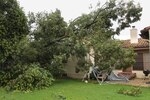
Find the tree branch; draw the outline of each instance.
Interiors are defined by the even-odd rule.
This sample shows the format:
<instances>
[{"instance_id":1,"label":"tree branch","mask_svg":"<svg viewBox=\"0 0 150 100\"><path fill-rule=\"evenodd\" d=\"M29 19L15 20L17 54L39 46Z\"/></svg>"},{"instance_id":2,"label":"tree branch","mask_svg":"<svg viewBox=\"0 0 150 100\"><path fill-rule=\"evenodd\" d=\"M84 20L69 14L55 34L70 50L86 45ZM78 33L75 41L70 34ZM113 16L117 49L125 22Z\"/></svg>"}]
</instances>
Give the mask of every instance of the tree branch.
<instances>
[{"instance_id":1,"label":"tree branch","mask_svg":"<svg viewBox=\"0 0 150 100\"><path fill-rule=\"evenodd\" d=\"M54 40L50 41L49 43L44 46L44 47L48 47L50 45L55 44L55 43L60 41L65 38L69 37L70 36L65 36L67 35L63 36Z\"/></svg>"},{"instance_id":2,"label":"tree branch","mask_svg":"<svg viewBox=\"0 0 150 100\"><path fill-rule=\"evenodd\" d=\"M102 10L100 10L104 8L103 7L106 5L107 1L105 4L103 4L101 8L98 9L100 9L95 17L94 18L92 22L89 24L85 24L87 25L83 28L86 29L87 29L97 22L96 20L100 14Z\"/></svg>"}]
</instances>

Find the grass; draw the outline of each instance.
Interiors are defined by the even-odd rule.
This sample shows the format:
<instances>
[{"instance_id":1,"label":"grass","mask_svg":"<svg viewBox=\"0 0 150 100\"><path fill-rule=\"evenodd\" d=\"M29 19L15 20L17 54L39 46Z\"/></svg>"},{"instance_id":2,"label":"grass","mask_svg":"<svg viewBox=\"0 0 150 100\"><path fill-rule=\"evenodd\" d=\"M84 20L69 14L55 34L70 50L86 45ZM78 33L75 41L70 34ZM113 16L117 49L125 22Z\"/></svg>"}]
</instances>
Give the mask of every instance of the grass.
<instances>
[{"instance_id":1,"label":"grass","mask_svg":"<svg viewBox=\"0 0 150 100\"><path fill-rule=\"evenodd\" d=\"M112 84L106 84L106 83L101 85L92 83L87 83L87 84L77 80L58 80L60 81L56 81L56 83L52 86L49 88L41 90L36 90L32 92L27 93L17 92L6 92L4 89L0 88L0 100L149 100L150 96L150 88L141 88L142 90L142 94L136 97L119 94L118 95L117 91L122 88L129 89L133 87L129 86L120 85ZM66 99L61 99L61 97L66 97Z\"/></svg>"}]
</instances>

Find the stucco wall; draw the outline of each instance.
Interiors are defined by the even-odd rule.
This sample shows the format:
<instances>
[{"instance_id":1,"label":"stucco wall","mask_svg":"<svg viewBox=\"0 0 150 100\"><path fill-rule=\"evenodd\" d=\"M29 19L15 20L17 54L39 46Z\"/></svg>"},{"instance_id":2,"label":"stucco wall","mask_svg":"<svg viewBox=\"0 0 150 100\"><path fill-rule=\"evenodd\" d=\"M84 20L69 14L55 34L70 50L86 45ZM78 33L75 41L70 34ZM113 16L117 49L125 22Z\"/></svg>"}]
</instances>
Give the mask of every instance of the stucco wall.
<instances>
[{"instance_id":1,"label":"stucco wall","mask_svg":"<svg viewBox=\"0 0 150 100\"><path fill-rule=\"evenodd\" d=\"M68 61L69 62L65 64L65 68L64 69L67 74L67 76L71 78L82 79L84 75L84 72L82 72L76 73L75 70L77 69L75 69L77 65L77 61L76 57L70 57Z\"/></svg>"},{"instance_id":2,"label":"stucco wall","mask_svg":"<svg viewBox=\"0 0 150 100\"><path fill-rule=\"evenodd\" d=\"M82 79L85 73L86 72L81 72L81 71L78 73L75 72L76 70L77 65L78 67L77 62L77 58L75 56L71 56L73 57L70 57L67 64L65 64L65 72L66 72L68 77L80 79ZM94 56L93 55L94 51L91 47L90 53L88 55L87 53L86 60L89 61L94 64Z\"/></svg>"}]
</instances>

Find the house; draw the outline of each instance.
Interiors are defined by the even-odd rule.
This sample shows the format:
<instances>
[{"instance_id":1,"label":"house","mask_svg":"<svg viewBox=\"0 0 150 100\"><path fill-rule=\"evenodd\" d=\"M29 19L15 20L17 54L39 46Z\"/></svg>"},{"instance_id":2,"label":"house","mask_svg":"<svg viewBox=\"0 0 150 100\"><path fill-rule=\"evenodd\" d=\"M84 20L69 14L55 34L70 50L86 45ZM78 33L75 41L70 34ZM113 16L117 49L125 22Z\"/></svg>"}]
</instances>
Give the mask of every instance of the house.
<instances>
[{"instance_id":1,"label":"house","mask_svg":"<svg viewBox=\"0 0 150 100\"><path fill-rule=\"evenodd\" d=\"M132 47L137 54L135 60L136 58L136 62L133 66L133 70L141 71L149 69L147 70L150 70L150 54L149 50L150 52L149 47L149 42L145 39L139 38L138 41L138 43L131 43L130 40L123 40L123 47L127 48Z\"/></svg>"},{"instance_id":2,"label":"house","mask_svg":"<svg viewBox=\"0 0 150 100\"><path fill-rule=\"evenodd\" d=\"M138 78L142 78L144 77L143 70L148 70L146 69L150 70L150 55L149 44L147 40L145 39L139 38L138 41L138 43L131 43L130 40L122 40L123 42L123 47L127 48L132 47L137 54L135 60L136 58L136 60L135 64L131 67L132 72L135 73L136 73L136 77ZM65 68L66 73L67 71L67 76L72 77L70 78L75 78L82 79L85 73L86 72L81 72L81 71L77 73L77 69L75 68L79 65L77 65L77 61L76 57L70 57L68 61L68 63L66 63ZM122 70L116 70L115 72L116 74L120 72L122 72Z\"/></svg>"},{"instance_id":3,"label":"house","mask_svg":"<svg viewBox=\"0 0 150 100\"><path fill-rule=\"evenodd\" d=\"M123 47L127 48L132 47L137 54L135 59L136 61L134 65L130 68L129 69L130 71L131 69L133 73L136 73L137 78L142 78L144 77L143 72L143 70L150 70L150 39L149 41L150 37L150 26L146 27L139 32L141 32L140 36L143 37L138 39L137 36L137 28L136 30L134 26L130 31L131 31L130 36L131 34L131 39L129 40L123 40Z\"/></svg>"},{"instance_id":4,"label":"house","mask_svg":"<svg viewBox=\"0 0 150 100\"><path fill-rule=\"evenodd\" d=\"M135 60L136 58L136 61L134 65L129 69L132 70L133 73L136 73L136 77L138 78L142 78L144 77L143 70L150 70L150 47L149 42L147 36L149 36L147 32L148 30L149 32L150 27L144 28L143 30L145 31L141 31L141 35L140 35L142 38L137 39L138 35L137 37L137 31L134 26L131 30L131 39L129 40L122 40L123 42L123 47L127 48L132 47L137 54ZM77 64L77 59L74 57L70 57L68 63L64 66L66 66L65 68L67 75L68 76L72 78L77 78L81 79L84 76L85 72L81 72L81 71L78 73L76 72L77 68L76 70ZM121 70L115 70L116 74L119 72L123 71ZM93 58L92 61L94 61ZM143 38L144 37L144 40Z\"/></svg>"}]
</instances>

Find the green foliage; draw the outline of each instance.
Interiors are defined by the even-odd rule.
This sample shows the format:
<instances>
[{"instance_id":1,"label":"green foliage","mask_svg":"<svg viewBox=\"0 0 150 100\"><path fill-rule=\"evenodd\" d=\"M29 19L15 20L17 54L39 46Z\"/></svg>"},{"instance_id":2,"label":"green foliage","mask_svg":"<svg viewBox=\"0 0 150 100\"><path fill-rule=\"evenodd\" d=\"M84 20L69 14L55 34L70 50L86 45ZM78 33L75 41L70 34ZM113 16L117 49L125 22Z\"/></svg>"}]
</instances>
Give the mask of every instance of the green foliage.
<instances>
[{"instance_id":1,"label":"green foliage","mask_svg":"<svg viewBox=\"0 0 150 100\"><path fill-rule=\"evenodd\" d=\"M141 14L142 9L139 4L135 4L135 2L133 1L128 1L128 2L120 0L121 1L115 0L109 0L103 5L98 5L97 9L92 11L88 14L84 14L71 22L70 23L69 28L69 32L75 40L79 41L74 43L84 45L88 49L86 53L90 53L91 48L95 50L93 55L95 58L95 64L103 69L121 67L129 67L135 62L134 57L135 57L135 53L130 49L126 49L122 48L121 43L118 41L113 39L114 34L120 34L120 32L124 29L128 27L133 23L140 20ZM85 56L81 55L80 60L83 61L84 57Z\"/></svg>"},{"instance_id":2,"label":"green foliage","mask_svg":"<svg viewBox=\"0 0 150 100\"><path fill-rule=\"evenodd\" d=\"M110 39L99 43L98 41L98 43L94 43L93 45L95 52L95 62L96 66L99 66L99 68L104 69L111 68L115 69L116 68L125 68L129 67L133 64L135 63L135 54L133 50L132 49L122 48L122 45L120 41L114 40L110 40Z\"/></svg>"},{"instance_id":3,"label":"green foliage","mask_svg":"<svg viewBox=\"0 0 150 100\"><path fill-rule=\"evenodd\" d=\"M67 100L67 99L64 95L60 94L56 94L56 100Z\"/></svg>"},{"instance_id":4,"label":"green foliage","mask_svg":"<svg viewBox=\"0 0 150 100\"><path fill-rule=\"evenodd\" d=\"M19 6L17 1L15 0L0 0L0 41L0 64L2 68L11 67L12 67L12 64L16 63L15 60L16 55L20 52L18 45L18 44L22 38L26 36L28 33L27 20L25 15L21 8Z\"/></svg>"},{"instance_id":5,"label":"green foliage","mask_svg":"<svg viewBox=\"0 0 150 100\"><path fill-rule=\"evenodd\" d=\"M133 49L134 48L123 48L122 51L123 52L121 56L120 57L120 61L118 65L116 65L116 68L121 68L125 69L132 66L136 61L135 58L136 54Z\"/></svg>"},{"instance_id":6,"label":"green foliage","mask_svg":"<svg viewBox=\"0 0 150 100\"><path fill-rule=\"evenodd\" d=\"M140 88L138 87L133 87L135 88L131 88L131 90L127 90L123 88L118 91L119 94L122 94L132 96L139 96L142 92Z\"/></svg>"},{"instance_id":7,"label":"green foliage","mask_svg":"<svg viewBox=\"0 0 150 100\"><path fill-rule=\"evenodd\" d=\"M50 13L44 12L35 14L31 13L29 15L29 25L32 31L30 31L30 37L32 37L31 47L35 50L37 54L36 57L36 61L40 63L40 65L46 67L46 69L49 69L53 74L53 72L57 72L57 70L62 68L64 61L67 62L67 59L72 55L77 57L79 67L83 67L80 69L85 69L90 66L89 65L85 58L87 52L90 52L90 49L93 48L95 52L95 57L98 62L96 62L98 66L102 66L108 68L108 67L117 66L119 62L122 65L126 66L127 64L130 65L135 61L131 60L134 57L130 55L131 59L128 58L126 50L122 49L118 42L114 41L110 38L114 35L120 33L120 31L129 26L140 19L142 9L139 4L135 5L133 1L126 2L124 1L110 0L103 5L99 5L97 9L93 11L88 14L84 14L81 16L70 22L69 26L67 29L67 25L64 21L59 10L57 10L54 12ZM113 26L114 21L118 23L118 25L115 30ZM121 58L124 57L124 59L117 61ZM55 59L56 61L58 63L55 63ZM62 60L59 59L64 59Z\"/></svg>"},{"instance_id":8,"label":"green foliage","mask_svg":"<svg viewBox=\"0 0 150 100\"><path fill-rule=\"evenodd\" d=\"M39 62L42 67L48 70L55 76L55 75L59 75L61 72L63 67L63 63L67 62L67 60L70 55L69 43L67 39L65 38L67 37L66 35L67 25L63 18L61 17L61 13L59 10L55 10L57 11L51 13L43 12L35 14L33 13L29 13L29 25L32 31L30 33L30 38L32 37L30 44L31 52L34 52L35 55L33 55L35 59L36 60L32 62ZM30 53L26 55L28 55L31 53L29 52Z\"/></svg>"},{"instance_id":9,"label":"green foliage","mask_svg":"<svg viewBox=\"0 0 150 100\"><path fill-rule=\"evenodd\" d=\"M8 83L10 78L10 74L6 73L2 71L0 71L0 86L4 86Z\"/></svg>"},{"instance_id":10,"label":"green foliage","mask_svg":"<svg viewBox=\"0 0 150 100\"><path fill-rule=\"evenodd\" d=\"M27 38L29 37L25 37L24 40L23 38L21 42L20 40L19 46L20 52L16 59L18 59L18 63L19 62L23 64L28 64L32 63L37 62L37 59L36 61L38 53L36 49L37 48L34 48L32 47L29 39Z\"/></svg>"},{"instance_id":11,"label":"green foliage","mask_svg":"<svg viewBox=\"0 0 150 100\"><path fill-rule=\"evenodd\" d=\"M14 74L11 76L10 77L11 73L6 73L0 74L1 75L0 78L2 79L1 84L2 86L6 86L8 90L12 90L29 91L35 89L41 89L47 87L49 87L52 83L54 80L52 76L49 72L42 68L37 64L32 64L27 66L23 65L25 66L18 66L16 67L21 69L16 70L16 72L12 71L16 74Z\"/></svg>"},{"instance_id":12,"label":"green foliage","mask_svg":"<svg viewBox=\"0 0 150 100\"><path fill-rule=\"evenodd\" d=\"M126 28L126 27L130 27L131 24L140 20L142 9L140 5L139 4L135 4L133 0L132 2L131 0L127 2L122 0L109 0L103 5L99 5L96 10L94 10L88 14L85 14L77 18L71 22L70 27L72 27L73 30L76 35L81 37L86 36L90 34L98 34L105 33L102 35L108 36L106 37L111 37L111 36L116 34L120 34L120 31ZM114 27L114 23L116 23L115 25ZM100 33L97 31L101 31ZM87 33L86 34L86 35L83 34ZM115 27L117 28L114 28ZM108 34L105 34L106 33Z\"/></svg>"},{"instance_id":13,"label":"green foliage","mask_svg":"<svg viewBox=\"0 0 150 100\"><path fill-rule=\"evenodd\" d=\"M44 69L47 69L50 73L51 71L51 73L53 76L58 78L59 76L59 79L62 75L62 74L66 73L64 71L63 56L54 56L54 60L53 58L52 61L51 65L48 65L50 66Z\"/></svg>"}]
</instances>

